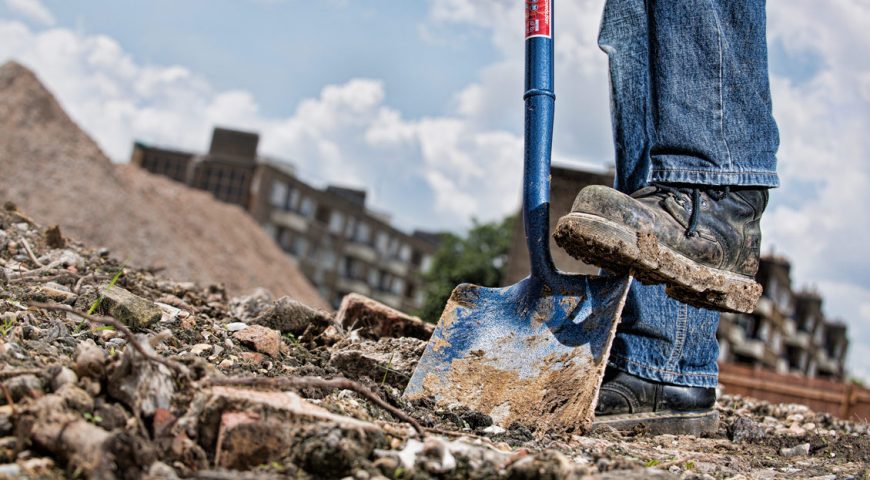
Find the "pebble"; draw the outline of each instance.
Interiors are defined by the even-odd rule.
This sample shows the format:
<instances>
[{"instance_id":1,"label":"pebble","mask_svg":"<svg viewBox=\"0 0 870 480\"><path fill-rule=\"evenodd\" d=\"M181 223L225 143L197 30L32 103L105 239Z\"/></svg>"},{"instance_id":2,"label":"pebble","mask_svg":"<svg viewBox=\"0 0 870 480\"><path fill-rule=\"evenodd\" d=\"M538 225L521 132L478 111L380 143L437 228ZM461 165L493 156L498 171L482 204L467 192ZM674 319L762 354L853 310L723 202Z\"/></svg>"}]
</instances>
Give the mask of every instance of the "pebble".
<instances>
[{"instance_id":1,"label":"pebble","mask_svg":"<svg viewBox=\"0 0 870 480\"><path fill-rule=\"evenodd\" d=\"M798 456L804 456L809 455L810 449L810 443L805 443L789 448L782 448L780 451L780 455L787 458Z\"/></svg>"},{"instance_id":2,"label":"pebble","mask_svg":"<svg viewBox=\"0 0 870 480\"><path fill-rule=\"evenodd\" d=\"M212 350L212 345L208 344L201 343L195 345L190 348L190 353L194 355L200 355L204 353Z\"/></svg>"},{"instance_id":3,"label":"pebble","mask_svg":"<svg viewBox=\"0 0 870 480\"><path fill-rule=\"evenodd\" d=\"M501 434L506 432L507 431L503 428L494 424L483 429L483 432L495 435Z\"/></svg>"},{"instance_id":4,"label":"pebble","mask_svg":"<svg viewBox=\"0 0 870 480\"><path fill-rule=\"evenodd\" d=\"M0 476L7 476L11 478L18 478L21 474L21 468L16 464L4 464L0 466Z\"/></svg>"},{"instance_id":5,"label":"pebble","mask_svg":"<svg viewBox=\"0 0 870 480\"><path fill-rule=\"evenodd\" d=\"M248 325L242 322L232 322L234 323L230 323L225 327L231 332L235 332L240 331L248 327Z\"/></svg>"},{"instance_id":6,"label":"pebble","mask_svg":"<svg viewBox=\"0 0 870 480\"><path fill-rule=\"evenodd\" d=\"M67 367L61 367L57 374L52 378L51 383L52 390L56 392L61 389L64 385L71 384L76 384L78 381L78 377L74 371Z\"/></svg>"},{"instance_id":7,"label":"pebble","mask_svg":"<svg viewBox=\"0 0 870 480\"><path fill-rule=\"evenodd\" d=\"M229 359L224 359L226 360L221 361L219 365L219 368L224 369L229 369L233 367L234 366L234 362L233 361Z\"/></svg>"}]
</instances>

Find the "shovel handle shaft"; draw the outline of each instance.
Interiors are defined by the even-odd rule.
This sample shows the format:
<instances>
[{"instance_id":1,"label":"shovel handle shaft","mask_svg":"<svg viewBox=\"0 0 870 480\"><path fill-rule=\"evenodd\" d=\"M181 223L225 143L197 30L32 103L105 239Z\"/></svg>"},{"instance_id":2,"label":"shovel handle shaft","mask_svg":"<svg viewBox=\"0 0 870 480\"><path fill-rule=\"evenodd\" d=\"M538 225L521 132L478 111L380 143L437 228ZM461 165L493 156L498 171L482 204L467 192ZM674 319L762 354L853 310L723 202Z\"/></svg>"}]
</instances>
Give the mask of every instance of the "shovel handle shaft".
<instances>
[{"instance_id":1,"label":"shovel handle shaft","mask_svg":"<svg viewBox=\"0 0 870 480\"><path fill-rule=\"evenodd\" d=\"M549 240L550 170L555 102L554 83L554 55L553 0L526 0L526 34L525 117L524 181L523 192L523 214L524 226L530 258L531 276L551 285L556 276L556 270L550 253Z\"/></svg>"}]
</instances>

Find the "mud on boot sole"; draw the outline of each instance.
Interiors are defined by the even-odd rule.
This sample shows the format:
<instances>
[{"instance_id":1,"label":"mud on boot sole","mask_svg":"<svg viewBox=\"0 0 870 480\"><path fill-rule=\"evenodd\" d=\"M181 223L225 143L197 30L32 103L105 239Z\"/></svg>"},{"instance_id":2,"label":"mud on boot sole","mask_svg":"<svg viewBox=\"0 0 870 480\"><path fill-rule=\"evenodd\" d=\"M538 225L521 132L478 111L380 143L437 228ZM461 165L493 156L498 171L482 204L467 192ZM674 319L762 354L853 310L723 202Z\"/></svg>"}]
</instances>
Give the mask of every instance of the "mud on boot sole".
<instances>
[{"instance_id":1,"label":"mud on boot sole","mask_svg":"<svg viewBox=\"0 0 870 480\"><path fill-rule=\"evenodd\" d=\"M602 416L594 419L591 430L593 433L613 429L622 432L641 430L651 435L692 435L698 437L704 434L714 433L718 430L719 414L715 409L710 411L690 412L675 412L671 411Z\"/></svg>"},{"instance_id":2,"label":"mud on boot sole","mask_svg":"<svg viewBox=\"0 0 870 480\"><path fill-rule=\"evenodd\" d=\"M580 213L570 213L559 220L554 236L557 244L575 258L616 273L632 270L636 278L644 284L666 284L668 295L680 301L697 307L742 313L752 313L762 292L762 287L751 277L702 265L660 243L654 234L649 232L638 232L598 216Z\"/></svg>"}]
</instances>

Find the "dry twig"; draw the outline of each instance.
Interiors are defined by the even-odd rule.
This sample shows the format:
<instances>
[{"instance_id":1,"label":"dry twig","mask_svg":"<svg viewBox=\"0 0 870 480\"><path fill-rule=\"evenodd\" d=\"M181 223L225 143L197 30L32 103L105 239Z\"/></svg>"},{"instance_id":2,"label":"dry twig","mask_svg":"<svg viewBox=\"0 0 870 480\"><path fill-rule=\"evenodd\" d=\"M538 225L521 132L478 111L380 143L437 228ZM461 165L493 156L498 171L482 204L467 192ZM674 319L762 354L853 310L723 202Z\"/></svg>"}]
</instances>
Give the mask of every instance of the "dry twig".
<instances>
[{"instance_id":1,"label":"dry twig","mask_svg":"<svg viewBox=\"0 0 870 480\"><path fill-rule=\"evenodd\" d=\"M425 429L411 416L386 402L375 393L360 383L341 377L329 379L311 376L303 377L275 377L269 378L251 377L229 378L211 378L207 380L208 385L221 386L240 386L263 387L279 389L300 388L310 387L330 389L344 389L353 391L362 396L402 421L408 423L422 436L426 435Z\"/></svg>"},{"instance_id":2,"label":"dry twig","mask_svg":"<svg viewBox=\"0 0 870 480\"><path fill-rule=\"evenodd\" d=\"M30 306L47 310L60 311L70 313L95 324L112 326L126 337L130 345L146 359L159 363L167 367L171 370L186 378L191 378L189 369L185 366L170 359L159 356L148 351L140 344L135 335L126 325L111 317L91 315L77 310L66 305L58 304L50 304L35 302L31 302Z\"/></svg>"},{"instance_id":3,"label":"dry twig","mask_svg":"<svg viewBox=\"0 0 870 480\"><path fill-rule=\"evenodd\" d=\"M10 378L23 375L36 375L44 373L45 369L30 368L32 369L1 370L0 371L0 380L4 380Z\"/></svg>"},{"instance_id":4,"label":"dry twig","mask_svg":"<svg viewBox=\"0 0 870 480\"><path fill-rule=\"evenodd\" d=\"M41 268L45 266L45 265L41 263L35 255L29 243L25 238L21 238L22 245L24 246L25 250L32 262L36 265Z\"/></svg>"}]
</instances>

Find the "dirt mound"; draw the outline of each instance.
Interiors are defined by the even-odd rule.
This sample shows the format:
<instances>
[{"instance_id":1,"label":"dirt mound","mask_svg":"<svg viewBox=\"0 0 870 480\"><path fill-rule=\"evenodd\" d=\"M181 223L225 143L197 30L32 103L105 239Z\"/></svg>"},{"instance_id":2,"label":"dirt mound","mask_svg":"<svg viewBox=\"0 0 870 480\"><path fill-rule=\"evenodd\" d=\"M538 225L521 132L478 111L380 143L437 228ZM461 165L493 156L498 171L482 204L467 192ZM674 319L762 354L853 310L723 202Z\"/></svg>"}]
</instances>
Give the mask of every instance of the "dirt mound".
<instances>
[{"instance_id":1,"label":"dirt mound","mask_svg":"<svg viewBox=\"0 0 870 480\"><path fill-rule=\"evenodd\" d=\"M94 141L75 124L52 95L27 68L11 62L0 67L0 200L14 202L40 223L60 225L65 233L93 245L108 247L118 257L135 266L164 269L166 276L205 284L223 283L232 294L241 294L258 287L266 288L276 295L288 295L312 305L326 306L312 285L304 278L295 265L242 209L216 201L210 195L149 174L131 165L113 165Z\"/></svg>"}]
</instances>

